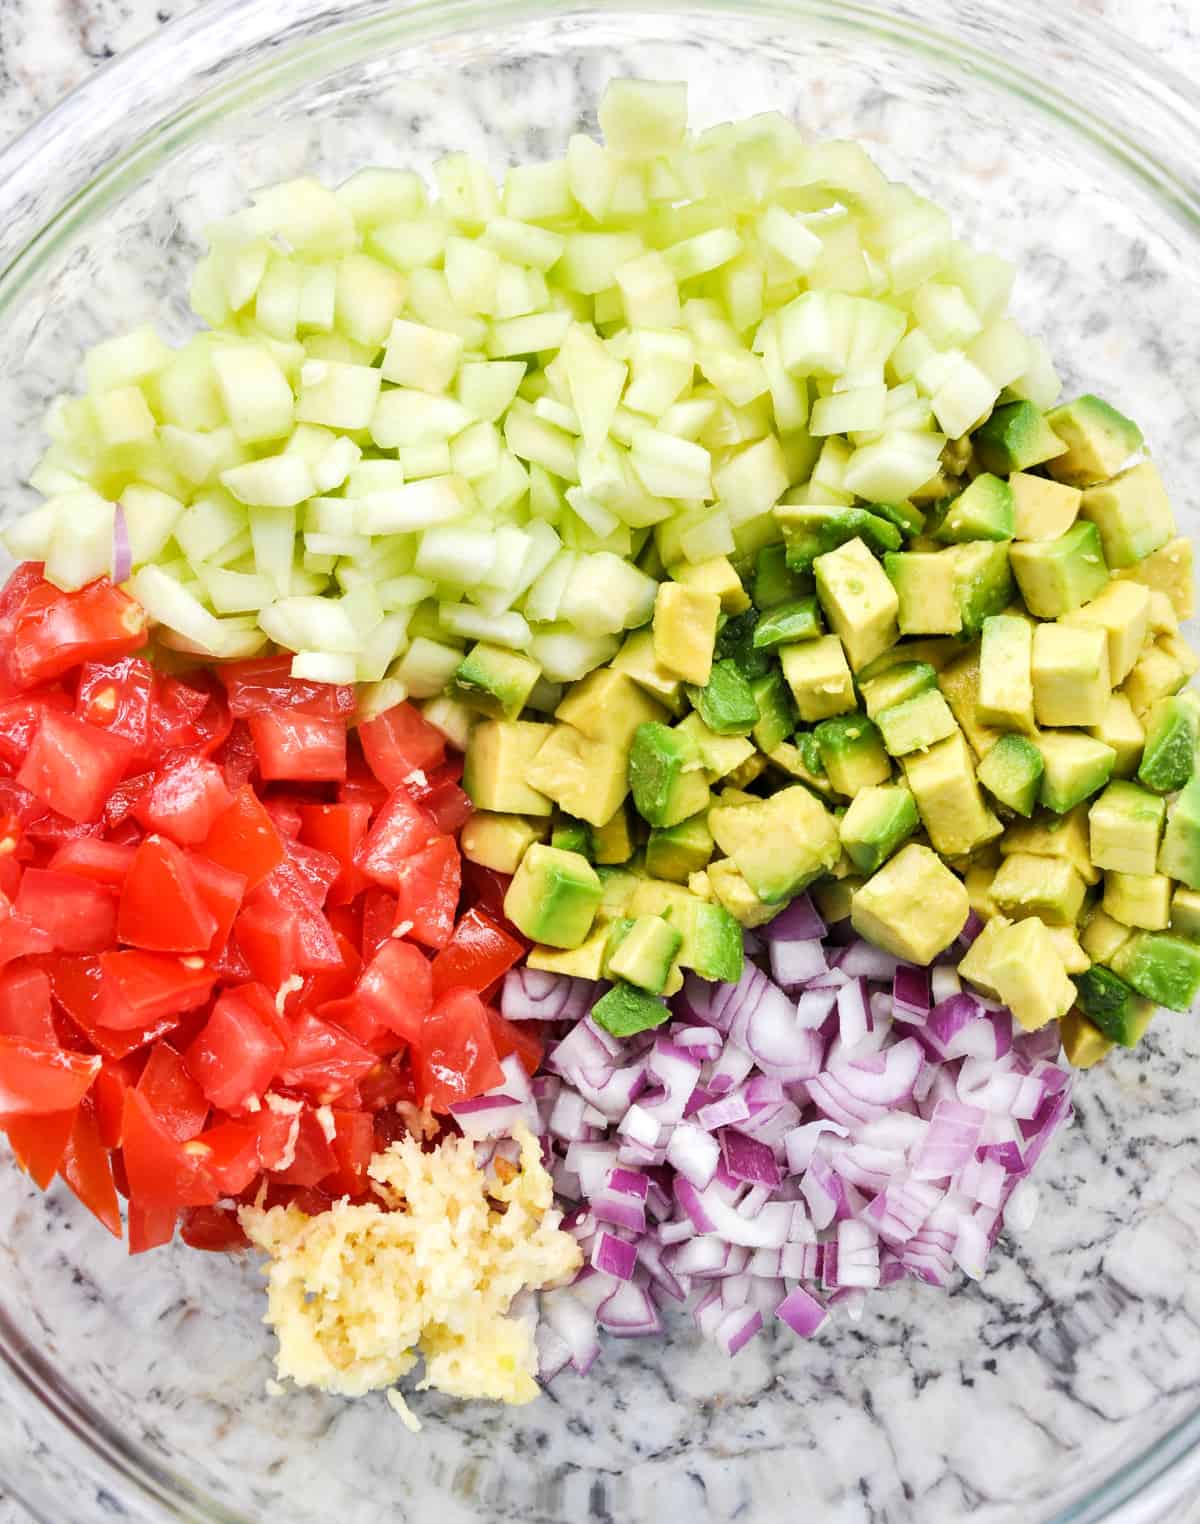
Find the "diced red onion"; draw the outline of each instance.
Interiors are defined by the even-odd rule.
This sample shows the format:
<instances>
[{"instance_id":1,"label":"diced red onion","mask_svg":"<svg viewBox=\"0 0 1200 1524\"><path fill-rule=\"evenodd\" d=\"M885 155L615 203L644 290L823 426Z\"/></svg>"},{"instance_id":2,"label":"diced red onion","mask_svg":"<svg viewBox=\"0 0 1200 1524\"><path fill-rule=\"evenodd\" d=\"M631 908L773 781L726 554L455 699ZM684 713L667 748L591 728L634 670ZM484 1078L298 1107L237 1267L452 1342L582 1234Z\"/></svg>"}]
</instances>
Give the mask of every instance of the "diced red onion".
<instances>
[{"instance_id":1,"label":"diced red onion","mask_svg":"<svg viewBox=\"0 0 1200 1524\"><path fill-rule=\"evenodd\" d=\"M891 982L899 963L897 958L868 942L857 940L849 945L837 964L839 970L850 978L863 978L878 982Z\"/></svg>"},{"instance_id":2,"label":"diced red onion","mask_svg":"<svg viewBox=\"0 0 1200 1524\"><path fill-rule=\"evenodd\" d=\"M713 1028L705 1026L672 1027L671 1039L675 1044L702 1060L714 1060L719 1056L723 1046L720 1034Z\"/></svg>"},{"instance_id":3,"label":"diced red onion","mask_svg":"<svg viewBox=\"0 0 1200 1524\"><path fill-rule=\"evenodd\" d=\"M121 502L117 500L114 510L112 537L112 556L111 579L114 584L122 584L128 580L132 572L132 552L125 511Z\"/></svg>"},{"instance_id":4,"label":"diced red onion","mask_svg":"<svg viewBox=\"0 0 1200 1524\"><path fill-rule=\"evenodd\" d=\"M602 1231L597 1234L593 1244L590 1259L592 1266L598 1271L624 1281L632 1279L637 1263L637 1250L635 1244L618 1238L612 1234Z\"/></svg>"},{"instance_id":5,"label":"diced red onion","mask_svg":"<svg viewBox=\"0 0 1200 1524\"><path fill-rule=\"evenodd\" d=\"M763 1328L763 1314L756 1308L742 1307L728 1310L717 1324L712 1336L714 1341L731 1358Z\"/></svg>"},{"instance_id":6,"label":"diced red onion","mask_svg":"<svg viewBox=\"0 0 1200 1524\"><path fill-rule=\"evenodd\" d=\"M800 1287L794 1287L780 1304L775 1314L795 1333L802 1338L812 1337L826 1320L828 1315L822 1304Z\"/></svg>"},{"instance_id":7,"label":"diced red onion","mask_svg":"<svg viewBox=\"0 0 1200 1524\"><path fill-rule=\"evenodd\" d=\"M720 1145L712 1134L696 1123L685 1121L676 1125L667 1144L667 1163L697 1189L705 1189L714 1178L720 1158Z\"/></svg>"},{"instance_id":8,"label":"diced red onion","mask_svg":"<svg viewBox=\"0 0 1200 1524\"><path fill-rule=\"evenodd\" d=\"M847 1047L853 1047L872 1030L873 1025L868 1002L868 992L865 978L852 978L838 990L836 998L840 1040Z\"/></svg>"},{"instance_id":9,"label":"diced red onion","mask_svg":"<svg viewBox=\"0 0 1200 1524\"><path fill-rule=\"evenodd\" d=\"M661 1318L647 1289L632 1280L621 1285L600 1306L597 1312L597 1322L616 1337L640 1337L655 1334L661 1330Z\"/></svg>"},{"instance_id":10,"label":"diced red onion","mask_svg":"<svg viewBox=\"0 0 1200 1524\"><path fill-rule=\"evenodd\" d=\"M778 940L791 941L820 939L826 936L827 928L807 894L800 894L784 910L771 921L759 929L759 936L768 943Z\"/></svg>"},{"instance_id":11,"label":"diced red onion","mask_svg":"<svg viewBox=\"0 0 1200 1524\"><path fill-rule=\"evenodd\" d=\"M819 940L772 940L769 945L769 951L772 977L778 985L786 990L805 985L828 970L823 945Z\"/></svg>"},{"instance_id":12,"label":"diced red onion","mask_svg":"<svg viewBox=\"0 0 1200 1524\"><path fill-rule=\"evenodd\" d=\"M984 929L985 922L973 909L969 914L957 940L962 947L969 949Z\"/></svg>"},{"instance_id":13,"label":"diced red onion","mask_svg":"<svg viewBox=\"0 0 1200 1524\"><path fill-rule=\"evenodd\" d=\"M523 965L506 973L501 995L501 1012L508 1020L578 1021L587 1015L599 996L600 986L593 982L535 969Z\"/></svg>"},{"instance_id":14,"label":"diced red onion","mask_svg":"<svg viewBox=\"0 0 1200 1524\"><path fill-rule=\"evenodd\" d=\"M930 972L931 993L933 1002L938 1004L961 991L961 981L955 968L949 965L936 965Z\"/></svg>"},{"instance_id":15,"label":"diced red onion","mask_svg":"<svg viewBox=\"0 0 1200 1524\"><path fill-rule=\"evenodd\" d=\"M910 1024L924 1024L931 1010L931 981L930 970L899 962L893 976L892 989L893 1018Z\"/></svg>"},{"instance_id":16,"label":"diced red onion","mask_svg":"<svg viewBox=\"0 0 1200 1524\"><path fill-rule=\"evenodd\" d=\"M945 1180L958 1174L973 1158L981 1136L985 1113L977 1108L943 1100L935 1106L926 1136L913 1166L914 1179L932 1181Z\"/></svg>"},{"instance_id":17,"label":"diced red onion","mask_svg":"<svg viewBox=\"0 0 1200 1524\"><path fill-rule=\"evenodd\" d=\"M725 1093L741 1085L754 1069L755 1061L752 1055L729 1039L718 1061L707 1069L707 1088L718 1093Z\"/></svg>"},{"instance_id":18,"label":"diced red onion","mask_svg":"<svg viewBox=\"0 0 1200 1524\"><path fill-rule=\"evenodd\" d=\"M774 1188L780 1184L781 1178L779 1167L769 1147L742 1132L727 1128L720 1133L721 1150L726 1170L737 1179Z\"/></svg>"},{"instance_id":19,"label":"diced red onion","mask_svg":"<svg viewBox=\"0 0 1200 1524\"><path fill-rule=\"evenodd\" d=\"M641 1104L635 1103L627 1111L618 1126L618 1133L626 1139L639 1144L650 1151L658 1146L661 1130L660 1124Z\"/></svg>"}]
</instances>

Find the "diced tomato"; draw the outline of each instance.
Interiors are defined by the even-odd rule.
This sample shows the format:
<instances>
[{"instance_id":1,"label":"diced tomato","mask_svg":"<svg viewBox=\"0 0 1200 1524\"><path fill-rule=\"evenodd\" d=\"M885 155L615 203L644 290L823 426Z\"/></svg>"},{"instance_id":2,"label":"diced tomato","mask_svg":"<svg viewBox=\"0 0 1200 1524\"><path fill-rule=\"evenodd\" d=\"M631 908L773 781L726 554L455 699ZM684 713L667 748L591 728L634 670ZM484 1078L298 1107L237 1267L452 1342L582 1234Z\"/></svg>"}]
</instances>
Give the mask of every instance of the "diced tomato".
<instances>
[{"instance_id":1,"label":"diced tomato","mask_svg":"<svg viewBox=\"0 0 1200 1524\"><path fill-rule=\"evenodd\" d=\"M234 721L229 735L214 755L214 759L221 768L227 785L232 792L236 792L249 782L257 767L257 759L248 726L241 719Z\"/></svg>"},{"instance_id":2,"label":"diced tomato","mask_svg":"<svg viewBox=\"0 0 1200 1524\"><path fill-rule=\"evenodd\" d=\"M39 1116L72 1109L77 1106L90 1087L101 1066L100 1057L66 1051L55 1045L36 1043L17 1037L0 1036L0 1116Z\"/></svg>"},{"instance_id":3,"label":"diced tomato","mask_svg":"<svg viewBox=\"0 0 1200 1524\"><path fill-rule=\"evenodd\" d=\"M451 938L461 890L461 861L457 843L450 836L436 836L416 852L400 861L396 868L397 926L407 924L414 939L431 948L443 948Z\"/></svg>"},{"instance_id":4,"label":"diced tomato","mask_svg":"<svg viewBox=\"0 0 1200 1524\"><path fill-rule=\"evenodd\" d=\"M383 945L363 970L357 988L358 999L371 1011L377 1022L412 1043L419 1042L425 1020L433 1005L432 967L422 953L412 944L393 938Z\"/></svg>"},{"instance_id":5,"label":"diced tomato","mask_svg":"<svg viewBox=\"0 0 1200 1524\"><path fill-rule=\"evenodd\" d=\"M346 728L343 719L324 719L285 709L267 709L250 714L248 723L259 763L259 770L264 780L322 781L344 779L346 772Z\"/></svg>"},{"instance_id":6,"label":"diced tomato","mask_svg":"<svg viewBox=\"0 0 1200 1524\"><path fill-rule=\"evenodd\" d=\"M337 799L339 803L367 804L372 814L386 802L389 790L375 778L365 761L355 731L349 734L347 744L347 778L337 787Z\"/></svg>"},{"instance_id":7,"label":"diced tomato","mask_svg":"<svg viewBox=\"0 0 1200 1524\"><path fill-rule=\"evenodd\" d=\"M289 1100L294 1109L278 1110L268 1106L255 1116L253 1123L257 1132L257 1149L261 1167L269 1171L285 1168L289 1156L303 1103L298 1098Z\"/></svg>"},{"instance_id":8,"label":"diced tomato","mask_svg":"<svg viewBox=\"0 0 1200 1524\"><path fill-rule=\"evenodd\" d=\"M349 995L355 988L362 965L362 959L355 945L341 932L335 930L334 935L342 960L341 968L315 971L307 975L300 996L303 1003L314 1009L330 1001L337 1000Z\"/></svg>"},{"instance_id":9,"label":"diced tomato","mask_svg":"<svg viewBox=\"0 0 1200 1524\"><path fill-rule=\"evenodd\" d=\"M206 1166L221 1196L236 1196L246 1189L263 1168L260 1156L260 1129L257 1118L248 1121L225 1119L203 1132L198 1140L207 1146Z\"/></svg>"},{"instance_id":10,"label":"diced tomato","mask_svg":"<svg viewBox=\"0 0 1200 1524\"><path fill-rule=\"evenodd\" d=\"M217 933L217 921L201 891L193 863L174 842L158 836L150 836L137 849L121 895L117 931L120 941L130 946L150 951L190 954L208 952Z\"/></svg>"},{"instance_id":11,"label":"diced tomato","mask_svg":"<svg viewBox=\"0 0 1200 1524\"><path fill-rule=\"evenodd\" d=\"M367 1189L367 1170L374 1151L374 1129L372 1116L367 1111L333 1109L335 1131L332 1147L337 1163L336 1170L321 1181L322 1185L335 1199L342 1196L357 1198Z\"/></svg>"},{"instance_id":12,"label":"diced tomato","mask_svg":"<svg viewBox=\"0 0 1200 1524\"><path fill-rule=\"evenodd\" d=\"M400 788L414 772L427 772L439 765L445 756L445 739L411 703L401 703L358 727L358 734L367 763L378 780L389 790Z\"/></svg>"},{"instance_id":13,"label":"diced tomato","mask_svg":"<svg viewBox=\"0 0 1200 1524\"><path fill-rule=\"evenodd\" d=\"M304 1090L322 1103L335 1100L375 1067L376 1055L338 1028L309 1013L302 1013L293 1024L291 1041L279 1074L281 1084Z\"/></svg>"},{"instance_id":14,"label":"diced tomato","mask_svg":"<svg viewBox=\"0 0 1200 1524\"><path fill-rule=\"evenodd\" d=\"M193 846L205 841L218 818L228 810L233 800L217 764L192 756L174 758L158 771L150 787L135 806L134 814L147 831L161 832L183 846Z\"/></svg>"},{"instance_id":15,"label":"diced tomato","mask_svg":"<svg viewBox=\"0 0 1200 1524\"><path fill-rule=\"evenodd\" d=\"M113 999L104 1009L105 1024L120 1030L145 1029L166 1018L175 1017L204 1004L212 990L215 975L199 959L174 957L159 953L131 949L100 954L100 964L104 982L111 988Z\"/></svg>"},{"instance_id":16,"label":"diced tomato","mask_svg":"<svg viewBox=\"0 0 1200 1524\"><path fill-rule=\"evenodd\" d=\"M456 836L473 812L473 805L468 795L454 782L443 782L428 794L422 804L440 831Z\"/></svg>"},{"instance_id":17,"label":"diced tomato","mask_svg":"<svg viewBox=\"0 0 1200 1524\"><path fill-rule=\"evenodd\" d=\"M107 1150L120 1147L125 1092L137 1085L146 1062L146 1057L142 1052L123 1058L105 1058L88 1097L94 1106L101 1139Z\"/></svg>"},{"instance_id":18,"label":"diced tomato","mask_svg":"<svg viewBox=\"0 0 1200 1524\"><path fill-rule=\"evenodd\" d=\"M230 1252L249 1247L249 1240L241 1226L235 1209L218 1206L187 1207L180 1216L179 1227L181 1240L192 1249L207 1252Z\"/></svg>"},{"instance_id":19,"label":"diced tomato","mask_svg":"<svg viewBox=\"0 0 1200 1524\"><path fill-rule=\"evenodd\" d=\"M208 1115L210 1101L192 1076L179 1052L168 1043L161 1040L154 1045L136 1088L149 1102L156 1118L172 1137L179 1141L185 1141L200 1134Z\"/></svg>"},{"instance_id":20,"label":"diced tomato","mask_svg":"<svg viewBox=\"0 0 1200 1524\"><path fill-rule=\"evenodd\" d=\"M94 954L113 944L117 927L117 900L111 888L76 875L30 867L24 872L14 905L15 912L49 935L56 951Z\"/></svg>"},{"instance_id":21,"label":"diced tomato","mask_svg":"<svg viewBox=\"0 0 1200 1524\"><path fill-rule=\"evenodd\" d=\"M73 1106L69 1110L41 1115L0 1116L0 1123L7 1134L15 1156L40 1189L47 1189L61 1166L68 1146L79 1106Z\"/></svg>"},{"instance_id":22,"label":"diced tomato","mask_svg":"<svg viewBox=\"0 0 1200 1524\"><path fill-rule=\"evenodd\" d=\"M50 935L24 916L18 913L11 902L4 898L0 903L0 968L24 956L51 952L53 943Z\"/></svg>"},{"instance_id":23,"label":"diced tomato","mask_svg":"<svg viewBox=\"0 0 1200 1524\"><path fill-rule=\"evenodd\" d=\"M355 694L352 686L317 683L291 677L291 656L281 655L224 664L218 674L226 689L230 708L235 717L242 717L268 709L290 709L312 717L343 721L355 710Z\"/></svg>"},{"instance_id":24,"label":"diced tomato","mask_svg":"<svg viewBox=\"0 0 1200 1524\"><path fill-rule=\"evenodd\" d=\"M21 864L14 851L6 853L0 850L0 895L6 900L11 901L18 891L22 874ZM0 823L0 830L5 829Z\"/></svg>"},{"instance_id":25,"label":"diced tomato","mask_svg":"<svg viewBox=\"0 0 1200 1524\"><path fill-rule=\"evenodd\" d=\"M42 717L48 709L69 714L73 707L69 696L65 691L42 689L38 693L18 696L0 705L0 761L15 770L19 768L27 755Z\"/></svg>"},{"instance_id":26,"label":"diced tomato","mask_svg":"<svg viewBox=\"0 0 1200 1524\"><path fill-rule=\"evenodd\" d=\"M198 1139L179 1141L154 1113L150 1100L139 1089L130 1089L125 1098L122 1153L131 1199L144 1205L175 1208L212 1204L217 1198L217 1187L206 1169L207 1147Z\"/></svg>"},{"instance_id":27,"label":"diced tomato","mask_svg":"<svg viewBox=\"0 0 1200 1524\"><path fill-rule=\"evenodd\" d=\"M299 838L302 826L301 801L284 793L276 792L262 799L262 803L280 836L285 842Z\"/></svg>"},{"instance_id":28,"label":"diced tomato","mask_svg":"<svg viewBox=\"0 0 1200 1524\"><path fill-rule=\"evenodd\" d=\"M198 849L206 857L245 876L248 890L254 890L285 858L283 843L269 816L252 788L246 785L236 793L229 807L214 823L207 837Z\"/></svg>"},{"instance_id":29,"label":"diced tomato","mask_svg":"<svg viewBox=\"0 0 1200 1524\"><path fill-rule=\"evenodd\" d=\"M216 930L207 950L211 958L225 948L246 893L246 879L244 875L196 853L188 853L187 859L199 894L216 922Z\"/></svg>"},{"instance_id":30,"label":"diced tomato","mask_svg":"<svg viewBox=\"0 0 1200 1524\"><path fill-rule=\"evenodd\" d=\"M298 974L301 960L299 929L294 917L280 918L270 901L243 906L235 924L234 935L237 948L243 958L252 978L272 988L277 988Z\"/></svg>"},{"instance_id":31,"label":"diced tomato","mask_svg":"<svg viewBox=\"0 0 1200 1524\"><path fill-rule=\"evenodd\" d=\"M57 850L49 861L50 870L63 874L71 874L117 890L124 884L135 854L135 847L131 844L121 844L92 837L86 837L64 843Z\"/></svg>"},{"instance_id":32,"label":"diced tomato","mask_svg":"<svg viewBox=\"0 0 1200 1524\"><path fill-rule=\"evenodd\" d=\"M140 752L146 748L149 739L155 692L155 671L143 657L127 656L111 662L87 662L81 667L74 711L81 720L125 737Z\"/></svg>"},{"instance_id":33,"label":"diced tomato","mask_svg":"<svg viewBox=\"0 0 1200 1524\"><path fill-rule=\"evenodd\" d=\"M221 983L239 984L254 981L254 973L241 950L235 936L231 936L215 959L209 959Z\"/></svg>"},{"instance_id":34,"label":"diced tomato","mask_svg":"<svg viewBox=\"0 0 1200 1524\"><path fill-rule=\"evenodd\" d=\"M540 1067L544 1053L544 1043L536 1031L538 1023L512 1023L492 1008L488 1006L488 1020L497 1056L500 1061L515 1053L527 1073L531 1078Z\"/></svg>"},{"instance_id":35,"label":"diced tomato","mask_svg":"<svg viewBox=\"0 0 1200 1524\"><path fill-rule=\"evenodd\" d=\"M111 1234L119 1239L122 1235L121 1216L108 1153L102 1137L95 1110L89 1097L79 1107L61 1165L61 1172L69 1188Z\"/></svg>"},{"instance_id":36,"label":"diced tomato","mask_svg":"<svg viewBox=\"0 0 1200 1524\"><path fill-rule=\"evenodd\" d=\"M152 1206L130 1200L127 1209L127 1221L129 1253L135 1255L170 1243L174 1235L178 1210L172 1206Z\"/></svg>"},{"instance_id":37,"label":"diced tomato","mask_svg":"<svg viewBox=\"0 0 1200 1524\"><path fill-rule=\"evenodd\" d=\"M104 978L100 958L55 955L44 962L51 979L53 997L95 1050L109 1057L120 1059L178 1025L178 1015L159 1016L139 1027L135 1024L122 1027L110 1023L109 1018L114 1014L128 1018L129 1013L121 1011L114 991Z\"/></svg>"},{"instance_id":38,"label":"diced tomato","mask_svg":"<svg viewBox=\"0 0 1200 1524\"><path fill-rule=\"evenodd\" d=\"M51 1008L51 989L49 977L44 970L30 964L10 965L0 973L0 1034L54 1047L57 1043Z\"/></svg>"},{"instance_id":39,"label":"diced tomato","mask_svg":"<svg viewBox=\"0 0 1200 1524\"><path fill-rule=\"evenodd\" d=\"M511 882L511 877L465 859L462 868L464 901L484 910L496 923L502 925L512 936L516 932L504 915L504 900Z\"/></svg>"},{"instance_id":40,"label":"diced tomato","mask_svg":"<svg viewBox=\"0 0 1200 1524\"><path fill-rule=\"evenodd\" d=\"M435 995L454 988L467 989L477 993L484 991L519 961L523 953L523 947L477 906L461 918L450 940L433 961L433 980Z\"/></svg>"},{"instance_id":41,"label":"diced tomato","mask_svg":"<svg viewBox=\"0 0 1200 1524\"><path fill-rule=\"evenodd\" d=\"M222 746L231 733L233 722L223 691L214 677L204 672L193 672L186 683L172 676L160 681L152 717L152 744L156 754L177 750L201 757L209 757Z\"/></svg>"},{"instance_id":42,"label":"diced tomato","mask_svg":"<svg viewBox=\"0 0 1200 1524\"><path fill-rule=\"evenodd\" d=\"M0 590L0 632L10 637L15 617L29 592L44 582L44 564L40 562L23 562L16 567Z\"/></svg>"},{"instance_id":43,"label":"diced tomato","mask_svg":"<svg viewBox=\"0 0 1200 1524\"><path fill-rule=\"evenodd\" d=\"M108 798L124 774L133 754L133 746L124 738L85 724L69 715L47 710L42 717L16 781L68 820L83 823L99 821Z\"/></svg>"},{"instance_id":44,"label":"diced tomato","mask_svg":"<svg viewBox=\"0 0 1200 1524\"><path fill-rule=\"evenodd\" d=\"M292 925L297 949L296 962L292 972L308 972L323 969L336 969L342 966L341 954L331 927L309 892L305 883L290 863L284 862L248 897L242 919L251 911L269 907L281 932L287 923ZM244 952L249 953L239 934Z\"/></svg>"},{"instance_id":45,"label":"diced tomato","mask_svg":"<svg viewBox=\"0 0 1200 1524\"><path fill-rule=\"evenodd\" d=\"M451 1104L474 1097L496 1087L503 1079L492 1036L486 1008L476 994L463 990L453 990L441 997L425 1020L419 1045L412 1050L417 1094L436 1112L446 1112Z\"/></svg>"},{"instance_id":46,"label":"diced tomato","mask_svg":"<svg viewBox=\"0 0 1200 1524\"><path fill-rule=\"evenodd\" d=\"M132 827L140 835L140 830L133 818L134 810L153 783L153 773L141 773L124 779L114 787L104 806L104 823L111 837L120 826Z\"/></svg>"},{"instance_id":47,"label":"diced tomato","mask_svg":"<svg viewBox=\"0 0 1200 1524\"><path fill-rule=\"evenodd\" d=\"M327 901L331 905L347 903L356 897L366 885L365 876L354 862L354 854L367 831L372 810L364 803L307 804L301 807L301 842L330 855L339 863L340 872L330 886Z\"/></svg>"},{"instance_id":48,"label":"diced tomato","mask_svg":"<svg viewBox=\"0 0 1200 1524\"><path fill-rule=\"evenodd\" d=\"M287 841L286 848L288 857L293 867L306 884L317 906L324 906L331 887L341 872L341 867L336 857L315 847L307 845L299 841Z\"/></svg>"},{"instance_id":49,"label":"diced tomato","mask_svg":"<svg viewBox=\"0 0 1200 1524\"><path fill-rule=\"evenodd\" d=\"M370 887L362 898L362 920L361 943L363 961L369 962L390 939L397 920L398 903L394 895L375 887Z\"/></svg>"},{"instance_id":50,"label":"diced tomato","mask_svg":"<svg viewBox=\"0 0 1200 1524\"><path fill-rule=\"evenodd\" d=\"M274 998L264 986L251 984L237 990L228 990L217 999L206 1026L184 1054L184 1061L212 1105L223 1111L241 1110L251 1098L261 1098L284 1059L285 1045L274 1028Z\"/></svg>"},{"instance_id":51,"label":"diced tomato","mask_svg":"<svg viewBox=\"0 0 1200 1524\"><path fill-rule=\"evenodd\" d=\"M331 1141L327 1137L319 1119L311 1107L306 1106L299 1116L299 1122L291 1162L273 1174L278 1183L302 1186L315 1186L336 1170L338 1163Z\"/></svg>"},{"instance_id":52,"label":"diced tomato","mask_svg":"<svg viewBox=\"0 0 1200 1524\"><path fill-rule=\"evenodd\" d=\"M372 880L388 889L397 888L399 864L430 841L436 833L431 820L413 802L404 790L398 788L390 796L375 818L368 833L356 852L356 863Z\"/></svg>"},{"instance_id":53,"label":"diced tomato","mask_svg":"<svg viewBox=\"0 0 1200 1524\"><path fill-rule=\"evenodd\" d=\"M58 677L81 662L113 660L142 648L147 643L147 618L141 606L105 578L74 592L64 592L43 581L29 590L14 617L9 663L17 682L26 687Z\"/></svg>"},{"instance_id":54,"label":"diced tomato","mask_svg":"<svg viewBox=\"0 0 1200 1524\"><path fill-rule=\"evenodd\" d=\"M393 1105L400 1100L411 1101L415 1099L411 1070L405 1054L379 1062L374 1069L358 1083L361 1106L371 1113Z\"/></svg>"}]
</instances>

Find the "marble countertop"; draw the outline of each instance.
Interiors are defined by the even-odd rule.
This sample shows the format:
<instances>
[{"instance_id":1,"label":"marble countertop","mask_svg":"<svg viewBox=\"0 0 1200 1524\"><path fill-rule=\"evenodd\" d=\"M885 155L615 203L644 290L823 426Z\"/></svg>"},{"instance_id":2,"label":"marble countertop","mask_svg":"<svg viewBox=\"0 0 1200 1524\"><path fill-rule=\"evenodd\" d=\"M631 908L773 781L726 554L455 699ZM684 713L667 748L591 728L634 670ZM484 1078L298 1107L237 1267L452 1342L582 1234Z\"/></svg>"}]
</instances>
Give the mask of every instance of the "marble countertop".
<instances>
[{"instance_id":1,"label":"marble countertop","mask_svg":"<svg viewBox=\"0 0 1200 1524\"><path fill-rule=\"evenodd\" d=\"M198 0L0 0L0 142L11 139L103 64L179 16L195 8ZM1068 17L1073 13L1104 21L1161 56L1169 57L1176 68L1200 83L1200 9L1195 0L1045 0L1046 7ZM29 1524L29 1515L0 1491L0 1524ZM1200 1524L1200 1497L1173 1514L1165 1524ZM82 1521L64 1520L64 1524L86 1524ZM7 1416L0 1410L0 1425Z\"/></svg>"}]
</instances>

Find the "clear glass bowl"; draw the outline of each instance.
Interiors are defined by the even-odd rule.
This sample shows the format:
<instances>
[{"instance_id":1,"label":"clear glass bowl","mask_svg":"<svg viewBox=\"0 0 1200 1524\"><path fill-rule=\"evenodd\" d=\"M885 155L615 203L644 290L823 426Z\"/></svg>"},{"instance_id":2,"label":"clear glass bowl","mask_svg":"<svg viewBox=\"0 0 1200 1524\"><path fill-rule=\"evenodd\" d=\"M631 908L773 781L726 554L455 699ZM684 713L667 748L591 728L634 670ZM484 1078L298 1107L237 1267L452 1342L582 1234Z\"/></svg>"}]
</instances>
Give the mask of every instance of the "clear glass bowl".
<instances>
[{"instance_id":1,"label":"clear glass bowl","mask_svg":"<svg viewBox=\"0 0 1200 1524\"><path fill-rule=\"evenodd\" d=\"M544 1400L515 1412L422 1397L423 1435L410 1437L380 1398L352 1404L309 1394L267 1396L270 1349L254 1265L177 1249L131 1263L61 1189L42 1199L12 1167L0 1169L0 1464L6 1486L43 1520L362 1521L435 1513L445 1524L755 1520L956 1520L969 1513L981 1524L1154 1518L1200 1475L1200 1145L1194 1120L1200 1037L1189 1018L1162 1016L1136 1054L1120 1053L1079 1081L1076 1125L1044 1165L1042 1214L1020 1242L1005 1241L992 1276L948 1299L914 1287L878 1298L857 1326L842 1320L810 1344L773 1332L728 1363L680 1327L673 1343L613 1343L590 1381L564 1376ZM336 180L363 163L431 164L446 149L467 148L494 166L560 153L570 132L592 128L599 90L614 73L688 79L698 124L779 107L816 135L859 137L887 169L951 208L964 234L1018 261L1017 315L1051 342L1069 384L1110 395L1140 418L1190 528L1200 467L1200 106L1182 82L1111 35L1053 19L1028 0L943 0L920 11L819 0L663 0L653 8L527 1L229 0L207 6L95 77L0 159L0 484L10 512L22 502L45 403L77 382L83 348L108 331L151 320L176 338L188 330L187 279L206 222L240 204L251 187L308 170Z\"/></svg>"}]
</instances>

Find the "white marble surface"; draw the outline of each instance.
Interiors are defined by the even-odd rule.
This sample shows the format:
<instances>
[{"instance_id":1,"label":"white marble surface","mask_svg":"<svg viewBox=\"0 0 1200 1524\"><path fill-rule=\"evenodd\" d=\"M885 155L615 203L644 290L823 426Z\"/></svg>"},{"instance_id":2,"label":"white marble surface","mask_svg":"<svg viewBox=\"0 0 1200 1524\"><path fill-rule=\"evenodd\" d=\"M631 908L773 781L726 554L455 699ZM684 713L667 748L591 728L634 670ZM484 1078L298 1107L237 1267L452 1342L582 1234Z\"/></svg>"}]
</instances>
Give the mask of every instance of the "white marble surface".
<instances>
[{"instance_id":1,"label":"white marble surface","mask_svg":"<svg viewBox=\"0 0 1200 1524\"><path fill-rule=\"evenodd\" d=\"M190 7L184 0L23 0L0 0L0 140L15 134L110 57L132 45ZM1200 8L1191 0L1047 0L1047 7L1068 16L1074 11L1103 19L1164 56L1200 83ZM1017 1257L998 1289L998 1302L1006 1304L1007 1316L1019 1320L1040 1293L1029 1263ZM27 1524L27 1516L13 1503L0 1496L0 1524ZM1176 1514L1171 1524L1199 1524L1200 1500ZM91 1516L86 1520L64 1519L64 1524L91 1524ZM753 1373L748 1367L744 1375L753 1384ZM1087 1329L1074 1331L1086 1340Z\"/></svg>"}]
</instances>

